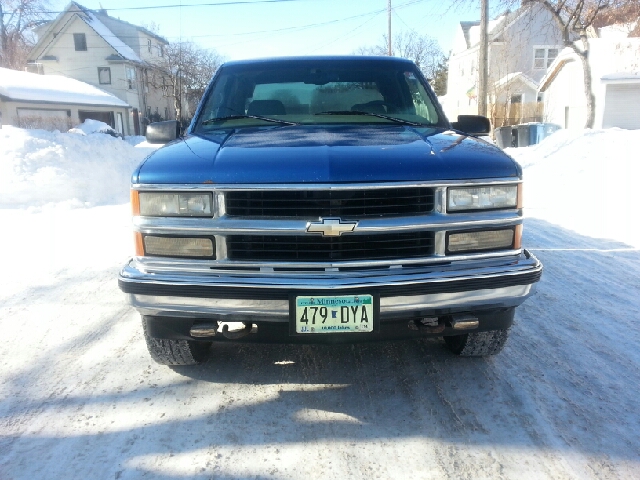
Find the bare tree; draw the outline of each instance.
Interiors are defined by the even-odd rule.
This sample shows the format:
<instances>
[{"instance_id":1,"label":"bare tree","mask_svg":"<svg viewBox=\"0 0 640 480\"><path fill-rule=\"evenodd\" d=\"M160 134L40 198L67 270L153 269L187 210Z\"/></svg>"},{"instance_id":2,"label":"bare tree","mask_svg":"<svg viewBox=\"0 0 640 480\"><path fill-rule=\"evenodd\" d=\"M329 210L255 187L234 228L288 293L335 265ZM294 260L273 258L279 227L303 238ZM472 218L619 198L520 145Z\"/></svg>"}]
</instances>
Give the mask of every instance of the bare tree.
<instances>
[{"instance_id":1,"label":"bare tree","mask_svg":"<svg viewBox=\"0 0 640 480\"><path fill-rule=\"evenodd\" d=\"M561 31L564 45L572 49L580 60L583 68L584 90L587 103L587 116L584 128L593 128L595 117L595 98L592 88L591 68L589 54L588 30L592 27L598 19L607 17L615 18L614 12L623 9L637 7L637 0L529 0L538 3L550 12ZM576 36L580 39L574 42Z\"/></svg>"},{"instance_id":2,"label":"bare tree","mask_svg":"<svg viewBox=\"0 0 640 480\"><path fill-rule=\"evenodd\" d=\"M198 102L209 82L223 61L222 57L216 51L203 49L191 42L179 42L167 46L164 50L163 54L154 65L154 69L149 72L149 81L154 87L163 89L163 95L173 100L177 120L182 120L193 114L193 109Z\"/></svg>"},{"instance_id":3,"label":"bare tree","mask_svg":"<svg viewBox=\"0 0 640 480\"><path fill-rule=\"evenodd\" d=\"M393 55L399 57L410 59L417 65L428 79L433 79L442 62L446 62L446 58L437 41L433 38L427 35L420 35L414 31L396 33L393 37ZM372 46L361 47L354 52L355 54L368 55L377 55L388 56L388 35L383 35L379 44Z\"/></svg>"},{"instance_id":4,"label":"bare tree","mask_svg":"<svg viewBox=\"0 0 640 480\"><path fill-rule=\"evenodd\" d=\"M0 67L19 69L25 66L27 57L33 43L29 30L48 17L47 11L48 0L0 0Z\"/></svg>"}]
</instances>

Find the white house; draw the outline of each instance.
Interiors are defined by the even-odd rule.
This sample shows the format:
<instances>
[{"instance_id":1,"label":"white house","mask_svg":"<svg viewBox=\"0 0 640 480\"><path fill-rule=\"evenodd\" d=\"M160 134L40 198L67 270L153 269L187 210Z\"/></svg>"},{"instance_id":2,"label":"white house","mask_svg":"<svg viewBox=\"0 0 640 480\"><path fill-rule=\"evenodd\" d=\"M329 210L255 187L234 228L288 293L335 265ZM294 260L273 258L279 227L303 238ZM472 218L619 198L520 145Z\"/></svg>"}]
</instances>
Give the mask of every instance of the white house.
<instances>
[{"instance_id":1,"label":"white house","mask_svg":"<svg viewBox=\"0 0 640 480\"><path fill-rule=\"evenodd\" d=\"M493 123L497 126L536 120L527 116L535 113L538 100L538 83L562 48L562 36L550 13L537 3L523 2L523 6L513 12L508 12L489 22L488 71L488 102ZM449 61L447 96L444 107L451 119L460 114L477 114L480 25L480 21L460 22ZM530 110L524 107L532 104Z\"/></svg>"},{"instance_id":2,"label":"white house","mask_svg":"<svg viewBox=\"0 0 640 480\"><path fill-rule=\"evenodd\" d=\"M640 38L623 38L605 35L605 37L589 39L592 89L595 97L595 119L594 128L618 127L628 129L640 129ZM586 102L582 63L572 49L566 48L552 64L547 75L541 80L540 91L544 93L544 121L561 125L565 128L584 129L586 117Z\"/></svg>"},{"instance_id":3,"label":"white house","mask_svg":"<svg viewBox=\"0 0 640 480\"><path fill-rule=\"evenodd\" d=\"M102 121L113 126L118 132L125 135L124 122L131 108L127 103L112 95L91 85L66 77L54 75L46 76L25 72L0 68L0 124L29 128L57 129L65 131L89 118Z\"/></svg>"},{"instance_id":4,"label":"white house","mask_svg":"<svg viewBox=\"0 0 640 480\"><path fill-rule=\"evenodd\" d=\"M174 113L172 101L164 96L161 88L154 88L149 80L150 72L162 57L168 41L142 27L136 26L109 16L105 10L96 11L90 10L72 1L54 20L37 28L38 40L29 57L29 71L46 75L64 75L98 87L116 96L132 107L124 126L127 134L140 134L142 117L173 118Z\"/></svg>"}]
</instances>

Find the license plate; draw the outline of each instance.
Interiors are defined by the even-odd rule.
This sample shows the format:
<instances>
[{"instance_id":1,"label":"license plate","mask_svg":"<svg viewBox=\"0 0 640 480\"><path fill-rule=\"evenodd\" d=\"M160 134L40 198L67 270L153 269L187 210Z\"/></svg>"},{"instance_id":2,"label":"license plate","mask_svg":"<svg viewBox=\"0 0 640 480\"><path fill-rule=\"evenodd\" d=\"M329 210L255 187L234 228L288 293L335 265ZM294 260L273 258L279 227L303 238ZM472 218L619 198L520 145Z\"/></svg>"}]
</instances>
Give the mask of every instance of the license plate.
<instances>
[{"instance_id":1,"label":"license plate","mask_svg":"<svg viewBox=\"0 0 640 480\"><path fill-rule=\"evenodd\" d=\"M374 300L372 295L348 295L344 296L295 296L295 332L299 334L338 333L368 333L374 331Z\"/></svg>"}]
</instances>

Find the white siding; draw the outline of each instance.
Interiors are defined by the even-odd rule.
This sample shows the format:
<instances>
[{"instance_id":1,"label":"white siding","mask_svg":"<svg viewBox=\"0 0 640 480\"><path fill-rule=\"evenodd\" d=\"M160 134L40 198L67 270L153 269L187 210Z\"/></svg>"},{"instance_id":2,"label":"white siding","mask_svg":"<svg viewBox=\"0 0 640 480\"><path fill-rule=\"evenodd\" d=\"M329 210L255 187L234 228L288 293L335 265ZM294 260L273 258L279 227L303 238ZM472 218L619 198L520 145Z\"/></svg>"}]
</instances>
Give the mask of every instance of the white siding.
<instances>
[{"instance_id":1,"label":"white siding","mask_svg":"<svg viewBox=\"0 0 640 480\"><path fill-rule=\"evenodd\" d=\"M557 124L564 128L575 129L580 129L584 128L586 116L586 103L582 81L576 81L582 79L582 66L580 62L573 61L566 64L560 71L557 76L544 93L544 120L547 122Z\"/></svg>"}]
</instances>

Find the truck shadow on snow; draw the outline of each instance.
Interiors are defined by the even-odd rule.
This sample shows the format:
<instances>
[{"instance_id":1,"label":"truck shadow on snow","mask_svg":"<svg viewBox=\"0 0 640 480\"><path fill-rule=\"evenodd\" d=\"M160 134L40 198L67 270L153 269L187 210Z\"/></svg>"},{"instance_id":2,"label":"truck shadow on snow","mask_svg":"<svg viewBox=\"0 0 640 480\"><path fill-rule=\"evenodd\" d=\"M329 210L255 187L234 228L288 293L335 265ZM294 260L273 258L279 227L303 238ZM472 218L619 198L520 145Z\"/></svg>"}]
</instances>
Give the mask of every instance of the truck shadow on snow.
<instances>
[{"instance_id":1,"label":"truck shadow on snow","mask_svg":"<svg viewBox=\"0 0 640 480\"><path fill-rule=\"evenodd\" d=\"M108 451L116 478L148 472L158 479L183 478L179 474L162 473L162 461L153 469L131 459L154 457L183 456L204 456L211 463L206 473L191 476L195 478L246 478L232 473L257 448L274 462L289 449L316 442L336 442L347 450L361 443L381 455L370 459L372 466L402 455L403 450L428 439L428 450L441 454L440 467L447 471L447 449L450 445L488 447L508 456L511 448L521 452L550 451L561 455L577 453L593 457L593 462L618 463L638 460L640 422L635 385L640 384L640 339L637 322L640 317L640 252L620 243L584 237L540 220L528 219L525 243L546 265L535 295L519 308L511 337L502 354L491 358L456 358L436 339L350 345L292 345L214 344L210 361L198 367L172 368L179 376L167 386L165 367L145 368L152 360L126 354L110 360L112 370L139 368L144 384L127 393L60 397L54 393L39 403L24 397L23 408L44 416L68 409L90 408L105 413L123 408L149 418L146 424L119 429L106 423L99 433L79 431L72 435L1 435L0 448L15 458L30 452L69 448L68 468L84 472L86 456ZM262 478L289 478L291 474L273 470ZM483 462L482 457L458 457L457 462ZM422 467L434 460L424 458ZM13 392L20 399L20 389Z\"/></svg>"}]
</instances>

